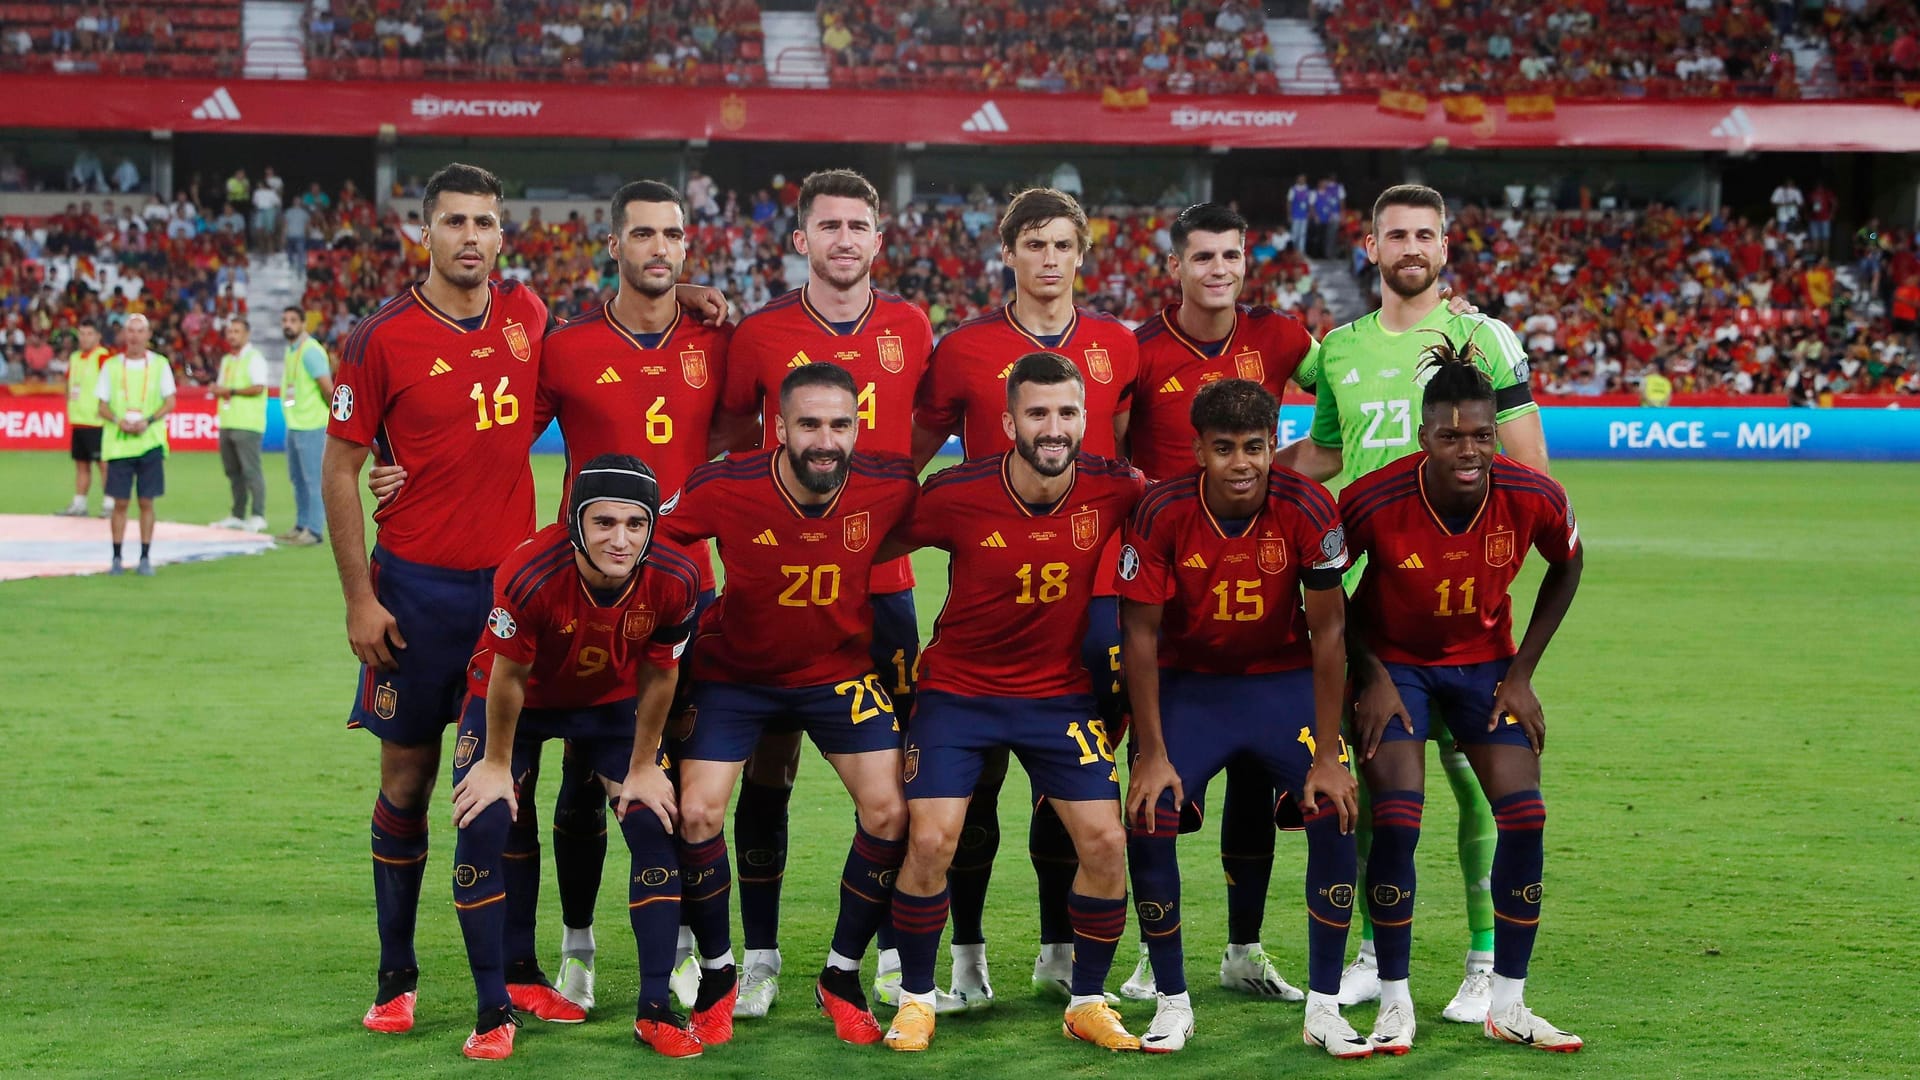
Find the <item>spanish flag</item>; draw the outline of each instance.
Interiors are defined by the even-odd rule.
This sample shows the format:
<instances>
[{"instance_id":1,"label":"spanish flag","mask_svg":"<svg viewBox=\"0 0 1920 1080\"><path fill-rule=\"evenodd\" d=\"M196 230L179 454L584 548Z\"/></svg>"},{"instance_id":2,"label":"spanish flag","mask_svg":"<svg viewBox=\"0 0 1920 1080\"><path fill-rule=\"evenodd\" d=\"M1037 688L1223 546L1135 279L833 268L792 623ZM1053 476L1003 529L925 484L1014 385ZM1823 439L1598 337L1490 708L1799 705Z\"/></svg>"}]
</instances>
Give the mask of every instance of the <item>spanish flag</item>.
<instances>
[{"instance_id":1,"label":"spanish flag","mask_svg":"<svg viewBox=\"0 0 1920 1080\"><path fill-rule=\"evenodd\" d=\"M1126 90L1111 86L1102 90L1101 103L1103 108L1118 111L1133 111L1146 109L1150 103L1147 89L1143 87Z\"/></svg>"},{"instance_id":2,"label":"spanish flag","mask_svg":"<svg viewBox=\"0 0 1920 1080\"><path fill-rule=\"evenodd\" d=\"M1486 118L1487 111L1484 99L1477 95L1450 95L1442 99L1444 115L1449 122L1460 123L1478 123Z\"/></svg>"},{"instance_id":3,"label":"spanish flag","mask_svg":"<svg viewBox=\"0 0 1920 1080\"><path fill-rule=\"evenodd\" d=\"M1550 120L1555 117L1556 109L1555 98L1549 94L1512 94L1505 98L1505 109L1509 120Z\"/></svg>"},{"instance_id":4,"label":"spanish flag","mask_svg":"<svg viewBox=\"0 0 1920 1080\"><path fill-rule=\"evenodd\" d=\"M1920 108L1920 90L1907 90L1903 92L1902 97L1906 105L1913 108Z\"/></svg>"},{"instance_id":5,"label":"spanish flag","mask_svg":"<svg viewBox=\"0 0 1920 1080\"><path fill-rule=\"evenodd\" d=\"M1428 108L1428 100L1425 95L1414 91L1394 90L1382 90L1379 96L1378 109L1383 112L1415 119L1424 119Z\"/></svg>"}]
</instances>

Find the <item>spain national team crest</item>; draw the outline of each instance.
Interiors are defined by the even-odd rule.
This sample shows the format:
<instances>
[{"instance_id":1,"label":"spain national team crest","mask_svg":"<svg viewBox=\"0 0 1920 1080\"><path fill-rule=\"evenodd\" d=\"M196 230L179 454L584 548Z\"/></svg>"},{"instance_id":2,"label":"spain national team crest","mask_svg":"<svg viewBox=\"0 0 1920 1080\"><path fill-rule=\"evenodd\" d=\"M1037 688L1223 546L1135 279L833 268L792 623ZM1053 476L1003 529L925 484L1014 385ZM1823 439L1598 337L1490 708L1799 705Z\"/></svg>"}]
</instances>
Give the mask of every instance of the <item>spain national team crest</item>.
<instances>
[{"instance_id":1,"label":"spain national team crest","mask_svg":"<svg viewBox=\"0 0 1920 1080\"><path fill-rule=\"evenodd\" d=\"M516 359L522 362L530 361L532 354L530 339L525 327L519 323L509 321L503 325L502 332L509 349Z\"/></svg>"},{"instance_id":2,"label":"spain national team crest","mask_svg":"<svg viewBox=\"0 0 1920 1080\"><path fill-rule=\"evenodd\" d=\"M1075 547L1081 550L1092 550L1099 543L1099 512L1095 510L1085 510L1073 514L1070 519L1072 539Z\"/></svg>"},{"instance_id":3,"label":"spain national team crest","mask_svg":"<svg viewBox=\"0 0 1920 1080\"><path fill-rule=\"evenodd\" d=\"M1099 383L1106 384L1112 382L1113 372L1108 350L1099 348L1090 348L1083 351L1088 375Z\"/></svg>"},{"instance_id":4,"label":"spain national team crest","mask_svg":"<svg viewBox=\"0 0 1920 1080\"><path fill-rule=\"evenodd\" d=\"M921 751L917 748L910 748L905 752L903 762L903 773L902 778L903 782L911 782L917 775Z\"/></svg>"},{"instance_id":5,"label":"spain national team crest","mask_svg":"<svg viewBox=\"0 0 1920 1080\"><path fill-rule=\"evenodd\" d=\"M375 688L373 703L373 711L379 718L389 720L393 719L397 710L397 691L393 686L381 685Z\"/></svg>"},{"instance_id":6,"label":"spain national team crest","mask_svg":"<svg viewBox=\"0 0 1920 1080\"><path fill-rule=\"evenodd\" d=\"M1487 537L1485 549L1485 561L1490 568L1504 567L1511 562L1515 554L1515 533L1509 530L1492 533Z\"/></svg>"},{"instance_id":7,"label":"spain national team crest","mask_svg":"<svg viewBox=\"0 0 1920 1080\"><path fill-rule=\"evenodd\" d=\"M709 372L706 355L703 350L686 350L680 356L683 378L687 385L694 389L703 389L709 382Z\"/></svg>"},{"instance_id":8,"label":"spain national team crest","mask_svg":"<svg viewBox=\"0 0 1920 1080\"><path fill-rule=\"evenodd\" d=\"M870 514L866 511L861 511L846 518L843 523L843 544L849 552L861 552L868 544L870 537Z\"/></svg>"},{"instance_id":9,"label":"spain national team crest","mask_svg":"<svg viewBox=\"0 0 1920 1080\"><path fill-rule=\"evenodd\" d=\"M475 758L479 743L479 737L472 735L461 735L457 741L454 762L454 768L464 768L470 765Z\"/></svg>"},{"instance_id":10,"label":"spain national team crest","mask_svg":"<svg viewBox=\"0 0 1920 1080\"><path fill-rule=\"evenodd\" d=\"M628 640L640 640L646 638L653 632L656 622L656 615L650 608L641 607L629 610L624 614L622 626L622 636Z\"/></svg>"},{"instance_id":11,"label":"spain national team crest","mask_svg":"<svg viewBox=\"0 0 1920 1080\"><path fill-rule=\"evenodd\" d=\"M1261 570L1268 574L1279 574L1287 567L1287 553L1284 537L1262 537L1257 544L1257 561Z\"/></svg>"},{"instance_id":12,"label":"spain national team crest","mask_svg":"<svg viewBox=\"0 0 1920 1080\"><path fill-rule=\"evenodd\" d=\"M740 131L746 126L748 114L747 101L738 93L729 93L720 103L720 120L722 127L729 131Z\"/></svg>"},{"instance_id":13,"label":"spain national team crest","mask_svg":"<svg viewBox=\"0 0 1920 1080\"><path fill-rule=\"evenodd\" d=\"M1264 381L1264 366L1260 351L1251 349L1234 355L1236 375L1240 379L1258 382Z\"/></svg>"},{"instance_id":14,"label":"spain national team crest","mask_svg":"<svg viewBox=\"0 0 1920 1080\"><path fill-rule=\"evenodd\" d=\"M902 339L896 335L883 335L876 339L878 361L883 369L889 373L897 374L903 371L905 366L905 355Z\"/></svg>"}]
</instances>

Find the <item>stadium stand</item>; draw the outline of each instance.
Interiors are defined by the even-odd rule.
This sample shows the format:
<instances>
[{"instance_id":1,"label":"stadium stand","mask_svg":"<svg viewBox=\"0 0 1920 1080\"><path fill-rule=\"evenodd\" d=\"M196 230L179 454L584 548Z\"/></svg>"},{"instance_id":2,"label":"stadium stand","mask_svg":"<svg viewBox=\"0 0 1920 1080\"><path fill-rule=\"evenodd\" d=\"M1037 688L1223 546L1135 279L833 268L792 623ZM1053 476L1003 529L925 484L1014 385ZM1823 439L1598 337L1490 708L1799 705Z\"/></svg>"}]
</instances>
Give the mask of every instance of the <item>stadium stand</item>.
<instances>
[{"instance_id":1,"label":"stadium stand","mask_svg":"<svg viewBox=\"0 0 1920 1080\"><path fill-rule=\"evenodd\" d=\"M1260 5L1216 0L1106 0L1097 4L1042 4L1017 0L961 5L932 0L822 0L818 7L822 47L829 56L834 84L861 87L949 86L966 90L980 87L1043 91L1098 92L1109 87L1175 93L1271 92L1279 90Z\"/></svg>"},{"instance_id":2,"label":"stadium stand","mask_svg":"<svg viewBox=\"0 0 1920 1080\"><path fill-rule=\"evenodd\" d=\"M1891 282L1920 281L1920 266L1911 232L1891 231L1879 236L1850 263L1838 267L1810 246L1804 228L1774 220L1762 225L1721 214L1698 216L1656 204L1635 212L1486 212L1468 207L1451 225L1449 275L1457 289L1512 325L1526 343L1540 389L1575 396L1622 392L1650 365L1663 362L1681 392L1792 393L1804 384L1810 392L1884 393L1920 391L1912 366L1917 343L1911 321L1893 318Z\"/></svg>"},{"instance_id":3,"label":"stadium stand","mask_svg":"<svg viewBox=\"0 0 1920 1080\"><path fill-rule=\"evenodd\" d=\"M0 4L0 70L40 73L199 77L226 76L236 73L241 55L241 0L144 0L140 5L56 4L9 1Z\"/></svg>"},{"instance_id":4,"label":"stadium stand","mask_svg":"<svg viewBox=\"0 0 1920 1080\"><path fill-rule=\"evenodd\" d=\"M454 5L411 0L370 5L334 0L331 7L317 4L306 25L310 77L343 79L540 80L750 85L766 81L760 11L754 0L672 0L666 3L533 5L480 0Z\"/></svg>"},{"instance_id":5,"label":"stadium stand","mask_svg":"<svg viewBox=\"0 0 1920 1080\"><path fill-rule=\"evenodd\" d=\"M1406 5L1384 0L1315 0L1313 18L1327 44L1329 60L1346 90L1412 89L1428 93L1509 93L1646 98L1722 97L1799 98L1804 94L1795 54L1824 40L1831 52L1831 74L1844 93L1857 96L1896 96L1915 87L1920 74L1919 17L1910 3L1870 0L1822 5L1720 3L1715 0L1568 0L1508 6L1469 0L1450 4Z\"/></svg>"},{"instance_id":6,"label":"stadium stand","mask_svg":"<svg viewBox=\"0 0 1920 1080\"><path fill-rule=\"evenodd\" d=\"M1720 213L1703 217L1656 204L1633 211L1517 211L1465 208L1450 226L1451 286L1515 327L1528 346L1539 391L1576 396L1624 392L1652 364L1662 362L1682 393L1920 394L1915 306L1920 300L1920 257L1912 230L1863 227L1849 258L1825 259L1795 218L1754 223ZM156 348L173 358L184 381L204 384L217 368L226 320L246 316L250 266L246 218L214 199L205 211L184 195L173 204L81 200L44 219L8 219L0 248L0 357L11 381L43 376L48 346L63 356L64 335L80 318L117 320L138 309L154 319ZM332 195L309 185L294 201L308 213L305 244L287 246L305 266L303 301L318 337L336 343L363 317L425 272L417 210L380 209L350 186ZM1002 207L978 190L968 198L913 205L890 216L874 280L923 306L939 332L1008 300L994 227ZM787 251L792 209L768 192L718 191L700 177L686 278L722 289L743 313L792 287L801 264ZM1079 281L1083 302L1136 323L1176 297L1164 271L1171 209L1093 207L1093 242ZM613 294L616 273L604 254L604 210L548 222L537 209L513 223L504 273L541 290L559 318L577 316ZM1246 301L1297 313L1318 337L1336 325L1314 265L1288 246L1285 231L1256 228L1250 238ZM1342 234L1353 245L1363 236L1360 214L1348 210ZM1373 277L1362 256L1351 264L1364 285Z\"/></svg>"}]
</instances>

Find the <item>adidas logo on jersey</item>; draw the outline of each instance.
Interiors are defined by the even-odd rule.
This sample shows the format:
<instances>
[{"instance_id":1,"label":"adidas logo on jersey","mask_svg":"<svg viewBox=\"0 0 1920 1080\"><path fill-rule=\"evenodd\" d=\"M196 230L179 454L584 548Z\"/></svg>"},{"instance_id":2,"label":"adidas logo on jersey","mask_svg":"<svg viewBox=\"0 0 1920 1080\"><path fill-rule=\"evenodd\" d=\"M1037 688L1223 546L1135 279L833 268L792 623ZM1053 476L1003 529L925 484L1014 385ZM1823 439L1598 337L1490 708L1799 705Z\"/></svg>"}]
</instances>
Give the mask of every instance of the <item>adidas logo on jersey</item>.
<instances>
[{"instance_id":1,"label":"adidas logo on jersey","mask_svg":"<svg viewBox=\"0 0 1920 1080\"><path fill-rule=\"evenodd\" d=\"M1201 555L1197 552L1182 561L1181 565L1187 568L1203 570L1207 568L1207 564Z\"/></svg>"},{"instance_id":2,"label":"adidas logo on jersey","mask_svg":"<svg viewBox=\"0 0 1920 1080\"><path fill-rule=\"evenodd\" d=\"M1352 369L1341 381L1341 385L1355 385L1362 381L1358 369Z\"/></svg>"},{"instance_id":3,"label":"adidas logo on jersey","mask_svg":"<svg viewBox=\"0 0 1920 1080\"><path fill-rule=\"evenodd\" d=\"M429 373L430 377L450 372L452 370L451 365L441 358L436 358L431 367Z\"/></svg>"},{"instance_id":4,"label":"adidas logo on jersey","mask_svg":"<svg viewBox=\"0 0 1920 1080\"><path fill-rule=\"evenodd\" d=\"M1184 388L1176 376L1170 378L1160 386L1159 393L1180 393L1184 392Z\"/></svg>"},{"instance_id":5,"label":"adidas logo on jersey","mask_svg":"<svg viewBox=\"0 0 1920 1080\"><path fill-rule=\"evenodd\" d=\"M1006 380L1010 375L1014 366L1011 362L998 374L997 378L1002 381Z\"/></svg>"},{"instance_id":6,"label":"adidas logo on jersey","mask_svg":"<svg viewBox=\"0 0 1920 1080\"><path fill-rule=\"evenodd\" d=\"M770 529L764 531L753 539L753 543L757 545L770 546L778 546L778 540Z\"/></svg>"},{"instance_id":7,"label":"adidas logo on jersey","mask_svg":"<svg viewBox=\"0 0 1920 1080\"><path fill-rule=\"evenodd\" d=\"M618 383L622 381L620 375L609 365L596 380L596 383L601 385Z\"/></svg>"},{"instance_id":8,"label":"adidas logo on jersey","mask_svg":"<svg viewBox=\"0 0 1920 1080\"><path fill-rule=\"evenodd\" d=\"M796 353L787 366L790 368L797 368L807 366L814 362L805 354L804 350Z\"/></svg>"},{"instance_id":9,"label":"adidas logo on jersey","mask_svg":"<svg viewBox=\"0 0 1920 1080\"><path fill-rule=\"evenodd\" d=\"M1399 568L1404 569L1416 570L1425 569L1424 564L1417 553L1409 556L1404 560L1398 564Z\"/></svg>"},{"instance_id":10,"label":"adidas logo on jersey","mask_svg":"<svg viewBox=\"0 0 1920 1080\"><path fill-rule=\"evenodd\" d=\"M996 531L980 542L979 546L990 548L1005 548L1008 546L999 532Z\"/></svg>"}]
</instances>

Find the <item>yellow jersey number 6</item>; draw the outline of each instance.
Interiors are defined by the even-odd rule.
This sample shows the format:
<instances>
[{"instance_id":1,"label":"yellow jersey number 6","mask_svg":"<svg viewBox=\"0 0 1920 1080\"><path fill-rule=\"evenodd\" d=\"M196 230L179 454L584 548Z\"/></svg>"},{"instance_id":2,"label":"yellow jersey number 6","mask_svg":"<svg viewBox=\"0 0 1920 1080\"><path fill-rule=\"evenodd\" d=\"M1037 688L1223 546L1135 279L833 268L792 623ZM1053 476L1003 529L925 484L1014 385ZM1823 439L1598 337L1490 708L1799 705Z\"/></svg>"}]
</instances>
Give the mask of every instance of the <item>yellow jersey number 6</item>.
<instances>
[{"instance_id":1,"label":"yellow jersey number 6","mask_svg":"<svg viewBox=\"0 0 1920 1080\"><path fill-rule=\"evenodd\" d=\"M883 714L894 717L891 699L881 685L878 674L870 673L862 679L850 680L839 683L834 688L836 694L848 697L851 723L857 725ZM893 717L893 729L898 730L898 719Z\"/></svg>"}]
</instances>

